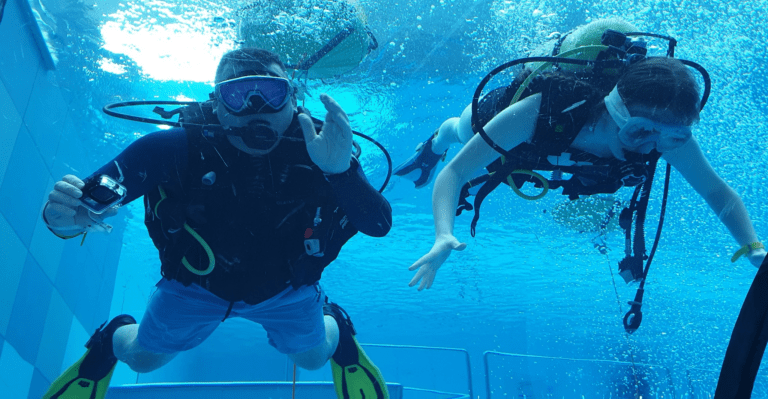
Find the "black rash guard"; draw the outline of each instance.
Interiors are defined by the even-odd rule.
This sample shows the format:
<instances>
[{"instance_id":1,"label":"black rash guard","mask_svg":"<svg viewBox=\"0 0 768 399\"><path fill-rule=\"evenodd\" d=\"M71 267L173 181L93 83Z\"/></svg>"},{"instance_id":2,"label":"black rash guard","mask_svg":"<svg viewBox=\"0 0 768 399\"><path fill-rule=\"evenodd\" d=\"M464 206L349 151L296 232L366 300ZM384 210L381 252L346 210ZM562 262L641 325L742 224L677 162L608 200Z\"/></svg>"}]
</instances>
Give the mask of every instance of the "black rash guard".
<instances>
[{"instance_id":1,"label":"black rash guard","mask_svg":"<svg viewBox=\"0 0 768 399\"><path fill-rule=\"evenodd\" d=\"M161 184L173 179L181 181L186 172L188 160L187 133L182 128L152 133L142 137L131 144L111 161L103 166L90 176L105 174L121 182L127 188L127 196L120 204L124 205L143 196ZM356 168L339 174L327 175L327 179L335 192L339 205L346 213L350 222L356 229L364 234L375 237L381 237L387 234L392 225L391 208L387 200L371 185L357 162L353 162Z\"/></svg>"}]
</instances>

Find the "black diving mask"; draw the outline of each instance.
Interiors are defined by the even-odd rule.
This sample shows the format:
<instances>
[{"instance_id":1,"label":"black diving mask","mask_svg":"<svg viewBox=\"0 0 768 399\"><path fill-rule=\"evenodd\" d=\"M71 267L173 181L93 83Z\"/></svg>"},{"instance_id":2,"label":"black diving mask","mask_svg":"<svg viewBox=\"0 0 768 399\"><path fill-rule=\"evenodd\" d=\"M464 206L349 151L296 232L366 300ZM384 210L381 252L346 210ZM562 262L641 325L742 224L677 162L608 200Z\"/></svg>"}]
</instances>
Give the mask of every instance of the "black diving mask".
<instances>
[{"instance_id":1,"label":"black diving mask","mask_svg":"<svg viewBox=\"0 0 768 399\"><path fill-rule=\"evenodd\" d=\"M251 75L224 81L215 85L214 93L217 99L235 116L241 116L262 113L276 113L282 110L288 102L294 90L288 79L280 77Z\"/></svg>"}]
</instances>

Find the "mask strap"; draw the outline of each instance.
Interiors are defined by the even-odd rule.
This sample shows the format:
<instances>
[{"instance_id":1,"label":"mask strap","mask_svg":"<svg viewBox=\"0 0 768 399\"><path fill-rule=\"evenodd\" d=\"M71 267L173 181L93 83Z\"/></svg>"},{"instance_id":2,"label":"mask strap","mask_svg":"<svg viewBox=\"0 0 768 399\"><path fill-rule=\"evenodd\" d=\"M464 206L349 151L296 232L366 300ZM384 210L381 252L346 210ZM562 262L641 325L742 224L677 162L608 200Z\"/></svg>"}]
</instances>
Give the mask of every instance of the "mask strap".
<instances>
[{"instance_id":1,"label":"mask strap","mask_svg":"<svg viewBox=\"0 0 768 399\"><path fill-rule=\"evenodd\" d=\"M607 111L619 127L622 128L626 125L631 116L618 91L617 85L615 86L611 92L604 99Z\"/></svg>"}]
</instances>

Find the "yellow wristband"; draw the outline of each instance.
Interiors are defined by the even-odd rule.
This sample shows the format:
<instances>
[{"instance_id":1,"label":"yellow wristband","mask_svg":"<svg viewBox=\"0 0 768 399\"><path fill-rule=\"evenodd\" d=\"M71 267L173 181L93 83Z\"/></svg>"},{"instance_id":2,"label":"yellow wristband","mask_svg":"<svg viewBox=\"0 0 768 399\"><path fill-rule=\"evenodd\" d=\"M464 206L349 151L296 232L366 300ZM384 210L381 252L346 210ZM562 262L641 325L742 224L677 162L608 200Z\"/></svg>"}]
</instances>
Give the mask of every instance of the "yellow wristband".
<instances>
[{"instance_id":1,"label":"yellow wristband","mask_svg":"<svg viewBox=\"0 0 768 399\"><path fill-rule=\"evenodd\" d=\"M735 253L731 259L732 263L739 259L742 256L747 254L753 250L766 248L765 247L761 242L753 242L742 247Z\"/></svg>"}]
</instances>

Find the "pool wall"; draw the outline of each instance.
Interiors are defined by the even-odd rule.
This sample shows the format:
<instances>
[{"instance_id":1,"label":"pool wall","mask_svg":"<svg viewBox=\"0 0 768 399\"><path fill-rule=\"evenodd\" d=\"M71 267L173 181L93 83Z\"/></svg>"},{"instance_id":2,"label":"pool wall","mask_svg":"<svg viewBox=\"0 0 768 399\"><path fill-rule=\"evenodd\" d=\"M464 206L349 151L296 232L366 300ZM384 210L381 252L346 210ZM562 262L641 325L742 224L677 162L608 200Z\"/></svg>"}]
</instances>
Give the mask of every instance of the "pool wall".
<instances>
[{"instance_id":1,"label":"pool wall","mask_svg":"<svg viewBox=\"0 0 768 399\"><path fill-rule=\"evenodd\" d=\"M0 390L5 398L40 398L52 380L59 375L64 365L69 365L82 355L87 338L108 316L120 254L124 224L118 220L111 235L90 234L81 247L81 237L64 241L50 233L40 217L41 211L55 182L68 173L83 177L95 169L71 116L70 103L76 92L59 87L56 81L56 72L27 0L7 0L0 26L0 253L3 260L0 282Z\"/></svg>"}]
</instances>

